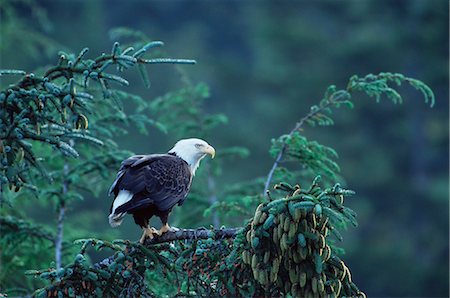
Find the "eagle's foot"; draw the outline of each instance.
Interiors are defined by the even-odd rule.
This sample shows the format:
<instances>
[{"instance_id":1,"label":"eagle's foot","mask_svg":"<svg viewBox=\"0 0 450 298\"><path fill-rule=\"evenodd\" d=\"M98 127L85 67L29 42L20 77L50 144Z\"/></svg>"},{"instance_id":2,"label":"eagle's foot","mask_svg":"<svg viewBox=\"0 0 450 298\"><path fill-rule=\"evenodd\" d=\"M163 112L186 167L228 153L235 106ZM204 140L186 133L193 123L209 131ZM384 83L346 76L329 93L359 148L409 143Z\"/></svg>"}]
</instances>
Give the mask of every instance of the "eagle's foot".
<instances>
[{"instance_id":1,"label":"eagle's foot","mask_svg":"<svg viewBox=\"0 0 450 298\"><path fill-rule=\"evenodd\" d=\"M169 232L174 232L179 231L179 229L175 227L170 227L167 222L166 224L161 227L160 230L157 231L157 234L160 236L165 233L171 231Z\"/></svg>"},{"instance_id":2,"label":"eagle's foot","mask_svg":"<svg viewBox=\"0 0 450 298\"><path fill-rule=\"evenodd\" d=\"M152 227L151 228L145 227L147 228L143 228L143 234L139 241L142 244L144 244L145 240L146 236L147 237L151 240L156 236L154 235L159 235L158 233L159 231Z\"/></svg>"}]
</instances>

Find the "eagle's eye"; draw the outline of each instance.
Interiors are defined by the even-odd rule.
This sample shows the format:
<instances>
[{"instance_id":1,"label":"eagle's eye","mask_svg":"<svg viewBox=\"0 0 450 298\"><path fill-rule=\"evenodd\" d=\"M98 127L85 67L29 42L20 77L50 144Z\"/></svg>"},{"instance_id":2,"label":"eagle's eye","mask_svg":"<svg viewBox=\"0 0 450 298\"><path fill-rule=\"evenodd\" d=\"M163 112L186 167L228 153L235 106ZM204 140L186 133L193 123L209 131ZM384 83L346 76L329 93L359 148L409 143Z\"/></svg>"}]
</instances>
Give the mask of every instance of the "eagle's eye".
<instances>
[{"instance_id":1,"label":"eagle's eye","mask_svg":"<svg viewBox=\"0 0 450 298\"><path fill-rule=\"evenodd\" d=\"M203 147L203 144L201 144L197 143L196 145L195 143L195 147L199 149L199 148Z\"/></svg>"}]
</instances>

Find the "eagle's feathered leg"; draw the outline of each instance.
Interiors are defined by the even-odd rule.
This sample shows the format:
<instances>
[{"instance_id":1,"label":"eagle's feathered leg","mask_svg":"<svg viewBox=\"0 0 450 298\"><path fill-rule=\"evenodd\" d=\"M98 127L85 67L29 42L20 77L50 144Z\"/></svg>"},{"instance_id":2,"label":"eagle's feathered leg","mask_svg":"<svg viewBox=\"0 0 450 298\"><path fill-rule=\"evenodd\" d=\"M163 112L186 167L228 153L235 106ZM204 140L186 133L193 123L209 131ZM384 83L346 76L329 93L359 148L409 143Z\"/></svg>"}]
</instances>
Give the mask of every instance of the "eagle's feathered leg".
<instances>
[{"instance_id":1,"label":"eagle's feathered leg","mask_svg":"<svg viewBox=\"0 0 450 298\"><path fill-rule=\"evenodd\" d=\"M161 221L163 225L157 232L160 237L163 233L169 232L168 231L170 230L170 226L168 224L168 219L170 212L171 211L167 212L166 212L159 215Z\"/></svg>"},{"instance_id":2,"label":"eagle's feathered leg","mask_svg":"<svg viewBox=\"0 0 450 298\"><path fill-rule=\"evenodd\" d=\"M174 227L170 227L168 223L168 219L169 213L168 213L160 216L161 221L163 225L157 232L158 235L160 236L165 233L169 231L174 232L180 229Z\"/></svg>"}]
</instances>

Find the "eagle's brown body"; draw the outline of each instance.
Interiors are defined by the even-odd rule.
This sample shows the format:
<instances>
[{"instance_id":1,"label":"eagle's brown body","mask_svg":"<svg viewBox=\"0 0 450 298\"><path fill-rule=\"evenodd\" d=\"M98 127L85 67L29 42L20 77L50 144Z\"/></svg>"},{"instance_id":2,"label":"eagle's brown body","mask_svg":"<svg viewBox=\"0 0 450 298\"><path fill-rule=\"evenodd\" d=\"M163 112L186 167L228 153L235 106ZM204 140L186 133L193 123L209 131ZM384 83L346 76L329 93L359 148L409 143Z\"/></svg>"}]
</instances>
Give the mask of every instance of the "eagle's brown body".
<instances>
[{"instance_id":1,"label":"eagle's brown body","mask_svg":"<svg viewBox=\"0 0 450 298\"><path fill-rule=\"evenodd\" d=\"M121 191L127 191L132 194L132 199L117 207L114 211L115 220L120 220L127 212L133 215L135 223L142 227L147 227L151 217L158 216L165 226L169 213L176 204L181 205L185 199L191 185L192 177L190 169L187 163L182 159L173 154L156 154L154 155L141 155L133 156L123 161L116 178L111 187L110 192L117 198ZM110 212L112 213L113 209L113 202Z\"/></svg>"}]
</instances>

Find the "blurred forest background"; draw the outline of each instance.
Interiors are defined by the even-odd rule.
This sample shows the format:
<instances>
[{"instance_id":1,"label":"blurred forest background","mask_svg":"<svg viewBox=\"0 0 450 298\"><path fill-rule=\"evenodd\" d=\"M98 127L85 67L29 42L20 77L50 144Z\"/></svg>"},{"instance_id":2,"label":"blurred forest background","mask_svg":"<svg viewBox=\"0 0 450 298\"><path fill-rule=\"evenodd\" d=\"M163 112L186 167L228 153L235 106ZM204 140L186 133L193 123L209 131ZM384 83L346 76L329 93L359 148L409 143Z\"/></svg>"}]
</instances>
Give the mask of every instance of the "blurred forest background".
<instances>
[{"instance_id":1,"label":"blurred forest background","mask_svg":"<svg viewBox=\"0 0 450 298\"><path fill-rule=\"evenodd\" d=\"M290 130L298 119L307 113L310 106L318 102L328 85L335 84L342 87L353 74L362 75L384 71L398 72L421 80L431 87L436 97L436 106L430 110L423 102L420 93L409 87L402 88L404 105L394 105L387 101L376 104L374 100L363 97L356 99L354 110L342 109L335 114L335 127L305 128L304 135L338 151L343 184L356 191L357 196L347 204L358 213L359 227L344 233L345 259L353 274L353 279L369 297L418 297L447 296L449 283L449 157L448 20L449 2L444 0L380 1L189 1L113 1L107 0L73 1L1 1L0 67L31 71L55 62L59 50L77 53L86 46L94 56L108 50L115 39L113 28L124 27L143 32L153 40L163 40L167 46L163 50L170 56L197 60L198 65L177 67L156 64L150 68L151 89L146 89L134 72L127 75L132 83L128 90L150 101L169 92L182 88L187 80L193 84L204 82L211 90L201 109L208 114L224 113L228 122L209 132L205 139L220 152L221 148L238 146L247 148L250 155L223 161L215 187L218 201L228 185L266 176L274 160L268 154L271 139ZM68 209L64 235L66 241L88 237L138 239L141 232L129 217L119 229L110 229L107 219L111 199L105 193L116 172L112 172L97 196L87 194L83 200L74 200ZM137 127L130 127L129 133L116 140L120 148L142 154L167 151L180 136L151 128L148 135L141 135ZM50 203L30 196L12 201L11 206L1 206L2 213L14 212L54 230L57 216ZM174 226L192 228L212 225L212 218L202 216L210 201L193 199L186 202L171 219ZM215 219L219 225L241 226L244 218L230 215ZM47 267L54 257L50 254L32 266ZM207 187L207 180L194 179L198 188ZM20 263L18 269L37 269ZM2 88L10 82L2 81Z\"/></svg>"}]
</instances>

